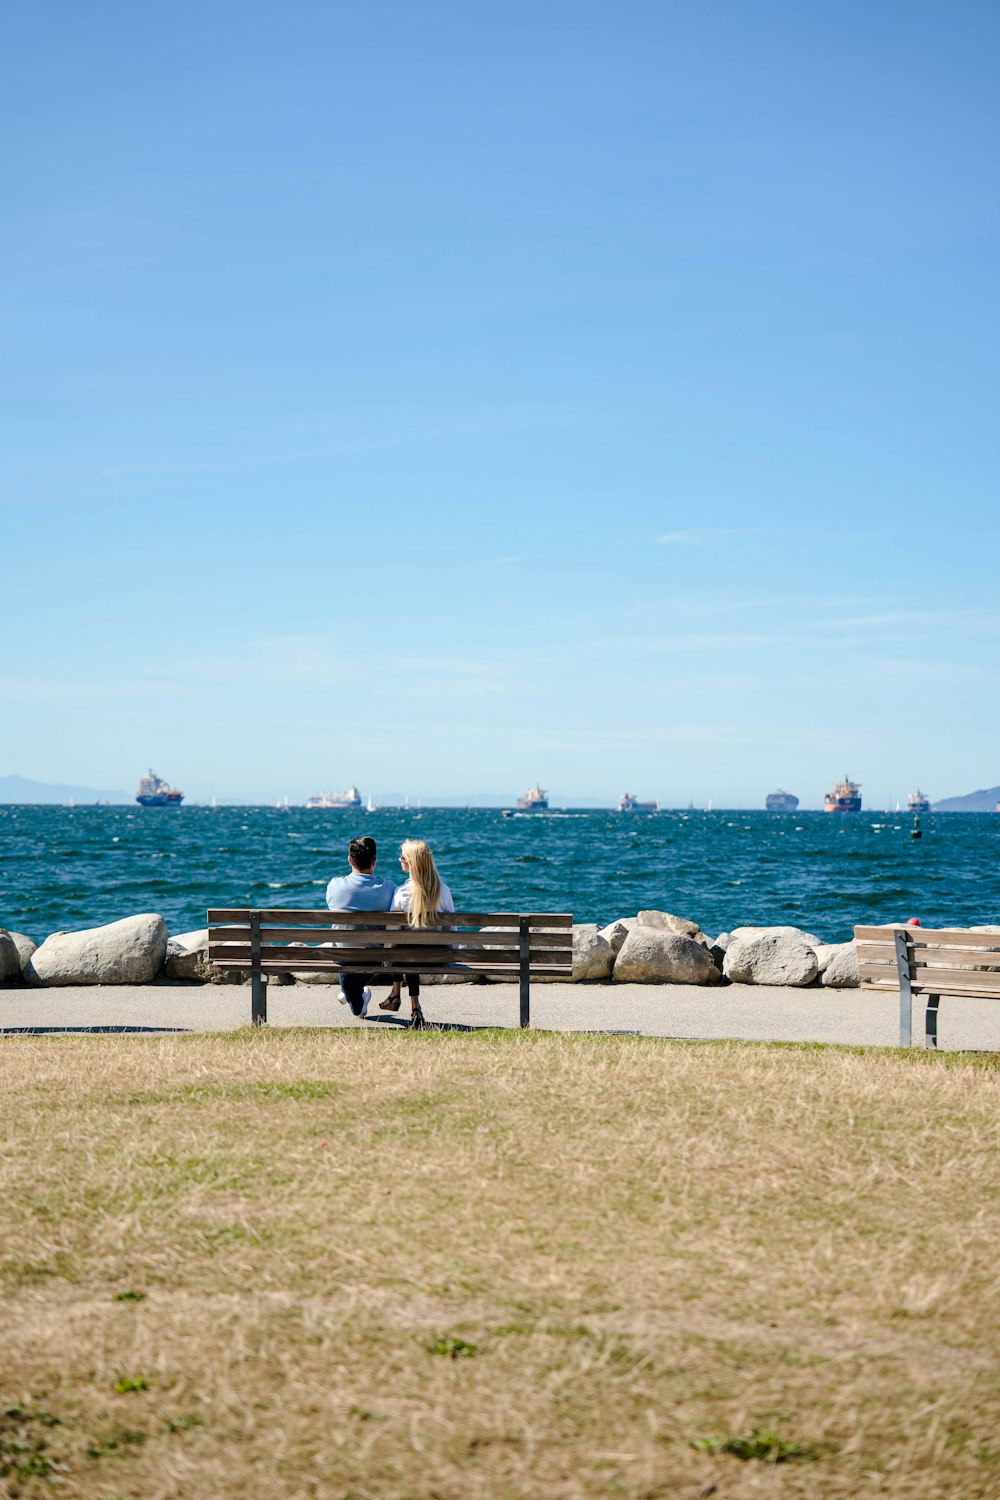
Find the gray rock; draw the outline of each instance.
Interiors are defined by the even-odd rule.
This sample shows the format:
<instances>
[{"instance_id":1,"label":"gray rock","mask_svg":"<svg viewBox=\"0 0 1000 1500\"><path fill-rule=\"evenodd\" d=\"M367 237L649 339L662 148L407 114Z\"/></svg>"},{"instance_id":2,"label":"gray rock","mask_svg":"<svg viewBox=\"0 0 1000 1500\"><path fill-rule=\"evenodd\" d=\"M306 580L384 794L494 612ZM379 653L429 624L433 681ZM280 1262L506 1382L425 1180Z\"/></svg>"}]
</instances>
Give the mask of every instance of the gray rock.
<instances>
[{"instance_id":1,"label":"gray rock","mask_svg":"<svg viewBox=\"0 0 1000 1500\"><path fill-rule=\"evenodd\" d=\"M609 979L615 962L615 952L610 943L600 932L596 923L590 924L574 924L572 935L572 982Z\"/></svg>"},{"instance_id":2,"label":"gray rock","mask_svg":"<svg viewBox=\"0 0 1000 1500\"><path fill-rule=\"evenodd\" d=\"M16 947L19 957L21 971L35 951L38 945L29 937L23 934L11 931L9 935Z\"/></svg>"},{"instance_id":3,"label":"gray rock","mask_svg":"<svg viewBox=\"0 0 1000 1500\"><path fill-rule=\"evenodd\" d=\"M725 955L723 969L725 976L733 982L746 984L803 986L812 983L818 972L816 953L797 933L770 931L738 938L735 933Z\"/></svg>"},{"instance_id":4,"label":"gray rock","mask_svg":"<svg viewBox=\"0 0 1000 1500\"><path fill-rule=\"evenodd\" d=\"M841 944L831 945L829 957L821 973L821 982L824 986L840 988L860 987L860 976L856 945L853 940Z\"/></svg>"},{"instance_id":5,"label":"gray rock","mask_svg":"<svg viewBox=\"0 0 1000 1500\"><path fill-rule=\"evenodd\" d=\"M689 937L660 928L637 925L628 935L615 961L613 979L617 982L647 982L697 984L712 984L720 982L720 974L704 946Z\"/></svg>"},{"instance_id":6,"label":"gray rock","mask_svg":"<svg viewBox=\"0 0 1000 1500\"><path fill-rule=\"evenodd\" d=\"M171 936L168 940L164 970L166 977L176 980L197 980L209 983L225 971L215 971L208 961L208 929L200 929Z\"/></svg>"},{"instance_id":7,"label":"gray rock","mask_svg":"<svg viewBox=\"0 0 1000 1500\"><path fill-rule=\"evenodd\" d=\"M673 932L683 936L693 937L701 931L698 924L665 911L653 910L643 910L638 913L637 921L640 926L646 926Z\"/></svg>"},{"instance_id":8,"label":"gray rock","mask_svg":"<svg viewBox=\"0 0 1000 1500\"><path fill-rule=\"evenodd\" d=\"M836 950L839 945L833 944L822 943L814 948L817 960L817 975L820 976L824 973Z\"/></svg>"},{"instance_id":9,"label":"gray rock","mask_svg":"<svg viewBox=\"0 0 1000 1500\"><path fill-rule=\"evenodd\" d=\"M648 910L638 912L637 921L639 925L670 931L682 936L688 937L708 950L711 946L710 941L702 931L697 923L670 913L661 911Z\"/></svg>"},{"instance_id":10,"label":"gray rock","mask_svg":"<svg viewBox=\"0 0 1000 1500\"><path fill-rule=\"evenodd\" d=\"M169 939L163 977L172 981L193 981L216 984L245 984L250 982L251 976L250 970L224 968L210 962L208 955L208 929L201 929L175 935ZM292 983L290 974L279 973L264 976L270 985L283 985Z\"/></svg>"},{"instance_id":11,"label":"gray rock","mask_svg":"<svg viewBox=\"0 0 1000 1500\"><path fill-rule=\"evenodd\" d=\"M70 933L51 934L33 953L23 971L28 984L38 986L54 986L88 984L144 984L154 981L165 960L167 943L167 925L159 914L142 914L99 927Z\"/></svg>"},{"instance_id":12,"label":"gray rock","mask_svg":"<svg viewBox=\"0 0 1000 1500\"><path fill-rule=\"evenodd\" d=\"M630 930L637 925L637 918L622 918L614 921L600 930L599 935L609 943L615 956L619 952Z\"/></svg>"},{"instance_id":13,"label":"gray rock","mask_svg":"<svg viewBox=\"0 0 1000 1500\"><path fill-rule=\"evenodd\" d=\"M17 946L12 935L5 929L0 928L0 982L20 978L22 966Z\"/></svg>"},{"instance_id":14,"label":"gray rock","mask_svg":"<svg viewBox=\"0 0 1000 1500\"><path fill-rule=\"evenodd\" d=\"M771 926L746 926L734 928L731 934L732 938L739 939L758 936L764 934L774 934L784 936L795 936L814 949L824 945L824 940L816 935L807 932L797 927L788 925L775 925Z\"/></svg>"},{"instance_id":15,"label":"gray rock","mask_svg":"<svg viewBox=\"0 0 1000 1500\"><path fill-rule=\"evenodd\" d=\"M725 954L732 940L732 934L725 932L718 936L708 949L709 953L721 975L724 971L724 964Z\"/></svg>"}]
</instances>

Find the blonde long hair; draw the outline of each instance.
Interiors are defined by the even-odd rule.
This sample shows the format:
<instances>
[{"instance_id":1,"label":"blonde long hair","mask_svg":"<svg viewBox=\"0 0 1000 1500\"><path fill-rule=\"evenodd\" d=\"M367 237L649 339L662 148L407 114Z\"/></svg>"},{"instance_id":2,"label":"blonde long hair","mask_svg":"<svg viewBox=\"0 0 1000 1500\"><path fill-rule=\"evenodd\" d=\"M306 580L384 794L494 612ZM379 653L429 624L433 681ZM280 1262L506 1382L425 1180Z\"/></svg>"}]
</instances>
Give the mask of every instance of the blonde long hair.
<instances>
[{"instance_id":1,"label":"blonde long hair","mask_svg":"<svg viewBox=\"0 0 1000 1500\"><path fill-rule=\"evenodd\" d=\"M433 917L437 915L440 905L441 883L430 848L422 840L406 840L401 847L401 854L408 864L412 889L412 895L408 917L409 925L413 927L429 926Z\"/></svg>"}]
</instances>

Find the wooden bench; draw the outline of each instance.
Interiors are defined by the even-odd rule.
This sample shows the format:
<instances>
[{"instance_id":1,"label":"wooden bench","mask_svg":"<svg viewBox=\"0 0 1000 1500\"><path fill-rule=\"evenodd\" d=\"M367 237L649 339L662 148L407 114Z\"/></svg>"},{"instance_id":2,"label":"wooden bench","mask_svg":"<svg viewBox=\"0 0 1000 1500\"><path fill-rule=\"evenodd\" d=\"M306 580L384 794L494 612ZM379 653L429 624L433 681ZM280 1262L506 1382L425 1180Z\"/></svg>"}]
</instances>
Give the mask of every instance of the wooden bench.
<instances>
[{"instance_id":1,"label":"wooden bench","mask_svg":"<svg viewBox=\"0 0 1000 1500\"><path fill-rule=\"evenodd\" d=\"M269 974L328 971L332 982L340 972L373 974L388 983L414 970L423 976L451 975L518 977L520 986L520 1026L530 1025L530 978L569 978L572 970L572 915L563 914L463 913L437 915L434 928L409 928L406 913L342 912L284 909L209 909L209 962L222 969L251 971L251 1019L254 1024L266 1023L266 981Z\"/></svg>"},{"instance_id":2,"label":"wooden bench","mask_svg":"<svg viewBox=\"0 0 1000 1500\"><path fill-rule=\"evenodd\" d=\"M859 926L854 929L862 989L884 992L899 990L900 1046L910 1046L912 1033L912 1004L915 996L926 1000L925 1044L929 1049L937 1046L937 1016L941 996L1000 999L1000 934L946 929L926 929L910 926L877 927Z\"/></svg>"}]
</instances>

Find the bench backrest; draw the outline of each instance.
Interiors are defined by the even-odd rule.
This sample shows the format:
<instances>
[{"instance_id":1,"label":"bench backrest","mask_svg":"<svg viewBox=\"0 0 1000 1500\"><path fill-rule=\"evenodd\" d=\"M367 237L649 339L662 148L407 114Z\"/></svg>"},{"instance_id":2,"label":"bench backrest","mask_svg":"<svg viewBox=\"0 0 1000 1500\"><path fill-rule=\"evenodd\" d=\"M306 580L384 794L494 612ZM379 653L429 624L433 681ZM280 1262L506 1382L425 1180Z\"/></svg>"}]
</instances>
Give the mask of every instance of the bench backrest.
<instances>
[{"instance_id":1,"label":"bench backrest","mask_svg":"<svg viewBox=\"0 0 1000 1500\"><path fill-rule=\"evenodd\" d=\"M1000 999L1000 932L991 933L954 929L927 929L908 926L871 927L859 926L854 929L862 988L872 990L898 990L908 982L911 994L955 995Z\"/></svg>"},{"instance_id":2,"label":"bench backrest","mask_svg":"<svg viewBox=\"0 0 1000 1500\"><path fill-rule=\"evenodd\" d=\"M367 972L375 969L388 976L414 970L424 975L461 972L539 977L569 977L572 969L572 914L461 913L437 915L434 928L409 928L406 913L343 912L285 909L214 909L208 911L209 961L220 968L274 973L296 971Z\"/></svg>"}]
</instances>

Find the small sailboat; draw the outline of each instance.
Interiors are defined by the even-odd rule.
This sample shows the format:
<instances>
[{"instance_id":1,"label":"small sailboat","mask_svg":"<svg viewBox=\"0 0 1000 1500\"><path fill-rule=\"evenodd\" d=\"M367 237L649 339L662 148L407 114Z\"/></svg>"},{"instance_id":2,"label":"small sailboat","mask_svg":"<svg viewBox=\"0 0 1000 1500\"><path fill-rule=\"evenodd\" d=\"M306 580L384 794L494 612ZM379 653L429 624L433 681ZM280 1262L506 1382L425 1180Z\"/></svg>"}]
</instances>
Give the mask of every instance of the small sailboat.
<instances>
[{"instance_id":1,"label":"small sailboat","mask_svg":"<svg viewBox=\"0 0 1000 1500\"><path fill-rule=\"evenodd\" d=\"M367 801L366 810L367 813L373 813L378 811L379 809L376 804L374 804L371 793L370 793Z\"/></svg>"}]
</instances>

